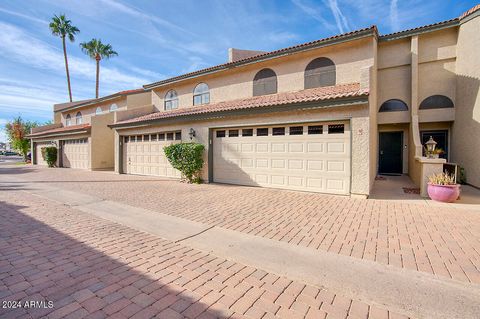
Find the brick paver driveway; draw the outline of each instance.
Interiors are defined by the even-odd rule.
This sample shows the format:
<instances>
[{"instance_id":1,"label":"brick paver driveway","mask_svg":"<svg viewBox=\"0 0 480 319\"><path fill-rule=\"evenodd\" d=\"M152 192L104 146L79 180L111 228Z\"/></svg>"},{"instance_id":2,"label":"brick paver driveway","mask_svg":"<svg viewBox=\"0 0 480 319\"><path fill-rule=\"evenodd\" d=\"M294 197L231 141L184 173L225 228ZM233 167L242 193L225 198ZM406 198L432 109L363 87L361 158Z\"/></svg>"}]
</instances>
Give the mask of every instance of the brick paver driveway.
<instances>
[{"instance_id":1,"label":"brick paver driveway","mask_svg":"<svg viewBox=\"0 0 480 319\"><path fill-rule=\"evenodd\" d=\"M435 207L370 200L353 199L346 197L258 188L214 184L208 185L189 185L170 180L139 176L117 175L110 172L92 172L68 169L53 169L24 167L12 169L0 169L0 174L16 174L21 178L42 183L47 183L109 199L208 224L291 243L391 265L425 272L473 283L480 283L480 214L466 210Z\"/></svg>"},{"instance_id":2,"label":"brick paver driveway","mask_svg":"<svg viewBox=\"0 0 480 319\"><path fill-rule=\"evenodd\" d=\"M320 289L257 269L217 257L131 229L37 196L33 196L24 191L9 187L0 191L0 302L0 318L99 318L217 318L382 318L399 319L404 317L380 308L343 297L325 289ZM19 302L23 305L25 301L53 302L53 308L11 308ZM162 184L148 180L144 183L157 187Z\"/></svg>"}]
</instances>

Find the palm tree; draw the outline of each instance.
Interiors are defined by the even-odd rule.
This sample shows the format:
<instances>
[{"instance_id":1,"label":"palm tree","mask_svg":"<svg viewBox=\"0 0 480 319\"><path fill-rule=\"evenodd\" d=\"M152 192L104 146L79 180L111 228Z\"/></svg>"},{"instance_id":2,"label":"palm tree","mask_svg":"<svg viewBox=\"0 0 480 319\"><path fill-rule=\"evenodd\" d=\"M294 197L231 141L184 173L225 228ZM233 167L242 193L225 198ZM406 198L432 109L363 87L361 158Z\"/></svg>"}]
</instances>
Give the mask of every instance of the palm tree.
<instances>
[{"instance_id":1,"label":"palm tree","mask_svg":"<svg viewBox=\"0 0 480 319\"><path fill-rule=\"evenodd\" d=\"M68 87L70 102L72 102L72 96L70 80L66 47L66 43L65 38L67 37L73 43L75 39L75 34L81 32L78 28L72 25L70 20L67 20L64 14L59 15L61 16L54 15L50 24L49 25L51 31L54 36L59 36L62 40L66 71Z\"/></svg>"},{"instance_id":2,"label":"palm tree","mask_svg":"<svg viewBox=\"0 0 480 319\"><path fill-rule=\"evenodd\" d=\"M92 39L91 41L87 42L80 43L80 46L83 52L89 56L96 61L96 99L99 95L99 75L100 61L103 59L107 59L114 56L119 55L112 48L111 44L103 44L100 39Z\"/></svg>"}]
</instances>

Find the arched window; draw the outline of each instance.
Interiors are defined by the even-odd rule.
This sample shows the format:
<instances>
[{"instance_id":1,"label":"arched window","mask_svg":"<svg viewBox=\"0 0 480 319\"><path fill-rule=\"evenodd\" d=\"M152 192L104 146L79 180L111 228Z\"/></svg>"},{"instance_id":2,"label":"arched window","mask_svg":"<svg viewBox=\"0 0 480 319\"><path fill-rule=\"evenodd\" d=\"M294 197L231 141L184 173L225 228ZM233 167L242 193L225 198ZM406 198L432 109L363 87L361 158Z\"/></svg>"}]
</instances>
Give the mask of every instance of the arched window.
<instances>
[{"instance_id":1,"label":"arched window","mask_svg":"<svg viewBox=\"0 0 480 319\"><path fill-rule=\"evenodd\" d=\"M408 109L408 107L406 103L401 100L397 99L392 99L385 101L381 106L378 112L383 112L402 111L407 111Z\"/></svg>"},{"instance_id":2,"label":"arched window","mask_svg":"<svg viewBox=\"0 0 480 319\"><path fill-rule=\"evenodd\" d=\"M277 78L276 73L272 70L267 68L259 71L255 76L253 82L253 96L258 96L277 93Z\"/></svg>"},{"instance_id":3,"label":"arched window","mask_svg":"<svg viewBox=\"0 0 480 319\"><path fill-rule=\"evenodd\" d=\"M419 107L419 109L429 109L448 108L454 108L454 104L452 100L446 96L442 95L432 95L422 101Z\"/></svg>"},{"instance_id":4,"label":"arched window","mask_svg":"<svg viewBox=\"0 0 480 319\"><path fill-rule=\"evenodd\" d=\"M336 70L335 65L332 60L324 57L313 59L308 65L305 70L304 79L304 89L328 86L332 86L336 84Z\"/></svg>"},{"instance_id":5,"label":"arched window","mask_svg":"<svg viewBox=\"0 0 480 319\"><path fill-rule=\"evenodd\" d=\"M171 90L166 93L164 103L164 109L166 110L177 109L178 107L178 98L177 94L175 90Z\"/></svg>"},{"instance_id":6,"label":"arched window","mask_svg":"<svg viewBox=\"0 0 480 319\"><path fill-rule=\"evenodd\" d=\"M109 111L112 112L118 109L118 107L115 103L113 104L109 107Z\"/></svg>"},{"instance_id":7,"label":"arched window","mask_svg":"<svg viewBox=\"0 0 480 319\"><path fill-rule=\"evenodd\" d=\"M97 107L95 113L97 115L102 114L102 112L103 112L101 107Z\"/></svg>"},{"instance_id":8,"label":"arched window","mask_svg":"<svg viewBox=\"0 0 480 319\"><path fill-rule=\"evenodd\" d=\"M65 123L66 121L66 126L70 126L72 124L71 121L71 117L69 113L66 117Z\"/></svg>"},{"instance_id":9,"label":"arched window","mask_svg":"<svg viewBox=\"0 0 480 319\"><path fill-rule=\"evenodd\" d=\"M193 105L196 105L207 104L210 102L210 98L209 89L208 85L204 83L199 83L195 88L193 94Z\"/></svg>"},{"instance_id":10,"label":"arched window","mask_svg":"<svg viewBox=\"0 0 480 319\"><path fill-rule=\"evenodd\" d=\"M76 115L76 124L78 125L83 123L83 120L81 112L78 112Z\"/></svg>"}]
</instances>

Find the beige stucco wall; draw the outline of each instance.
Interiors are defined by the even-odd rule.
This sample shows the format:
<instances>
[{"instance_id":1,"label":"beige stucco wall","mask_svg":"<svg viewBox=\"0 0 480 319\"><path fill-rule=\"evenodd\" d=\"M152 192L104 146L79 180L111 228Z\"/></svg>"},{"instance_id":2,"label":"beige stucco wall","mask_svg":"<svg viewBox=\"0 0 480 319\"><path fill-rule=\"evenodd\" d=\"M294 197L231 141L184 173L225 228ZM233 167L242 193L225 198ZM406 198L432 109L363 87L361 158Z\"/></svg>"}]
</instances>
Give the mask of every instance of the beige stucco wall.
<instances>
[{"instance_id":1,"label":"beige stucco wall","mask_svg":"<svg viewBox=\"0 0 480 319\"><path fill-rule=\"evenodd\" d=\"M352 194L368 195L370 187L370 174L369 165L370 157L369 148L370 138L368 133L370 118L369 120L368 105L362 105L358 106L342 107L315 110L274 113L262 115L240 116L233 117L226 119L218 119L207 121L185 122L176 124L160 125L153 125L146 127L127 129L119 129L115 139L115 154L116 170L118 173L119 165L119 139L118 134L122 135L145 134L165 131L182 130L182 140L189 141L189 137L188 133L191 127L196 131L195 141L206 145L205 159L207 159L208 150L209 146L208 139L209 128L228 126L256 125L282 123L317 121L347 120L351 119L352 143L352 177L351 190ZM208 181L208 161L206 161L202 175L203 180Z\"/></svg>"},{"instance_id":2,"label":"beige stucco wall","mask_svg":"<svg viewBox=\"0 0 480 319\"><path fill-rule=\"evenodd\" d=\"M367 166L369 169L369 192L373 187L377 173L378 151L378 135L377 118L378 110L377 112L378 98L378 74L377 70L378 66L378 49L377 38L372 38L372 47L374 60L374 64L368 68L369 90L370 94L369 99L369 126L366 132L369 134L369 158ZM358 131L353 133L359 134ZM365 132L361 133L365 135Z\"/></svg>"},{"instance_id":3,"label":"beige stucco wall","mask_svg":"<svg viewBox=\"0 0 480 319\"><path fill-rule=\"evenodd\" d=\"M373 46L372 37L338 44L327 47L314 49L309 51L298 53L235 68L208 75L204 75L152 90L152 102L158 109L163 110L165 94L171 89L175 89L179 99L179 107L189 107L193 105L193 91L195 86L201 82L207 83L210 89L210 104L234 99L247 98L253 96L253 79L256 73L264 68L270 68L276 72L278 84L278 92L298 91L304 89L304 71L307 64L317 57L329 57L336 65L337 84L345 83L360 82L362 68L373 65Z\"/></svg>"},{"instance_id":4,"label":"beige stucco wall","mask_svg":"<svg viewBox=\"0 0 480 319\"><path fill-rule=\"evenodd\" d=\"M91 170L100 169L113 169L114 165L114 131L106 125L113 124L114 120L114 113L105 113L107 114L98 115L91 118Z\"/></svg>"},{"instance_id":5,"label":"beige stucco wall","mask_svg":"<svg viewBox=\"0 0 480 319\"><path fill-rule=\"evenodd\" d=\"M456 105L455 120L452 130L452 143L451 147L452 161L458 163L465 168L468 183L480 187L480 138L480 94L479 90L480 82L480 57L479 53L480 43L480 17L477 13L472 15L470 21L463 21L460 27L458 37L456 75Z\"/></svg>"},{"instance_id":6,"label":"beige stucco wall","mask_svg":"<svg viewBox=\"0 0 480 319\"><path fill-rule=\"evenodd\" d=\"M128 110L146 106L152 104L152 98L150 90L142 93L132 94L126 96L126 109Z\"/></svg>"}]
</instances>

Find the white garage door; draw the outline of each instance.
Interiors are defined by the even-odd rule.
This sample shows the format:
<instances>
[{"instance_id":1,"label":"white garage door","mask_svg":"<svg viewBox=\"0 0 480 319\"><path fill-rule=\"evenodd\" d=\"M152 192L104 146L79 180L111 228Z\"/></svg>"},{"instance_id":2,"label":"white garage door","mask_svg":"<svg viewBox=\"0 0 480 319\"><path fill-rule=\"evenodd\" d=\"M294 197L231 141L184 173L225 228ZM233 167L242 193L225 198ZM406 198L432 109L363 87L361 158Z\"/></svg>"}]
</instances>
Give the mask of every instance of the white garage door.
<instances>
[{"instance_id":1,"label":"white garage door","mask_svg":"<svg viewBox=\"0 0 480 319\"><path fill-rule=\"evenodd\" d=\"M47 162L43 159L41 151L42 148L45 147L52 146L52 143L50 142L40 142L36 143L35 158L36 156L36 164L39 165L46 166L47 164Z\"/></svg>"},{"instance_id":2,"label":"white garage door","mask_svg":"<svg viewBox=\"0 0 480 319\"><path fill-rule=\"evenodd\" d=\"M164 153L163 147L171 144L181 142L181 132L177 131L178 132L164 132L152 134L125 136L123 138L123 173L131 174L160 176L167 177L180 178L181 176L180 172L172 167L165 156Z\"/></svg>"},{"instance_id":3,"label":"white garage door","mask_svg":"<svg viewBox=\"0 0 480 319\"><path fill-rule=\"evenodd\" d=\"M213 173L215 182L310 191L337 194L349 194L350 188L350 130L347 122L296 124L254 127L216 129L213 136Z\"/></svg>"},{"instance_id":4,"label":"white garage door","mask_svg":"<svg viewBox=\"0 0 480 319\"><path fill-rule=\"evenodd\" d=\"M81 139L65 140L63 146L63 153L62 155L63 167L71 168L84 169L90 169L90 144L87 138Z\"/></svg>"}]
</instances>

